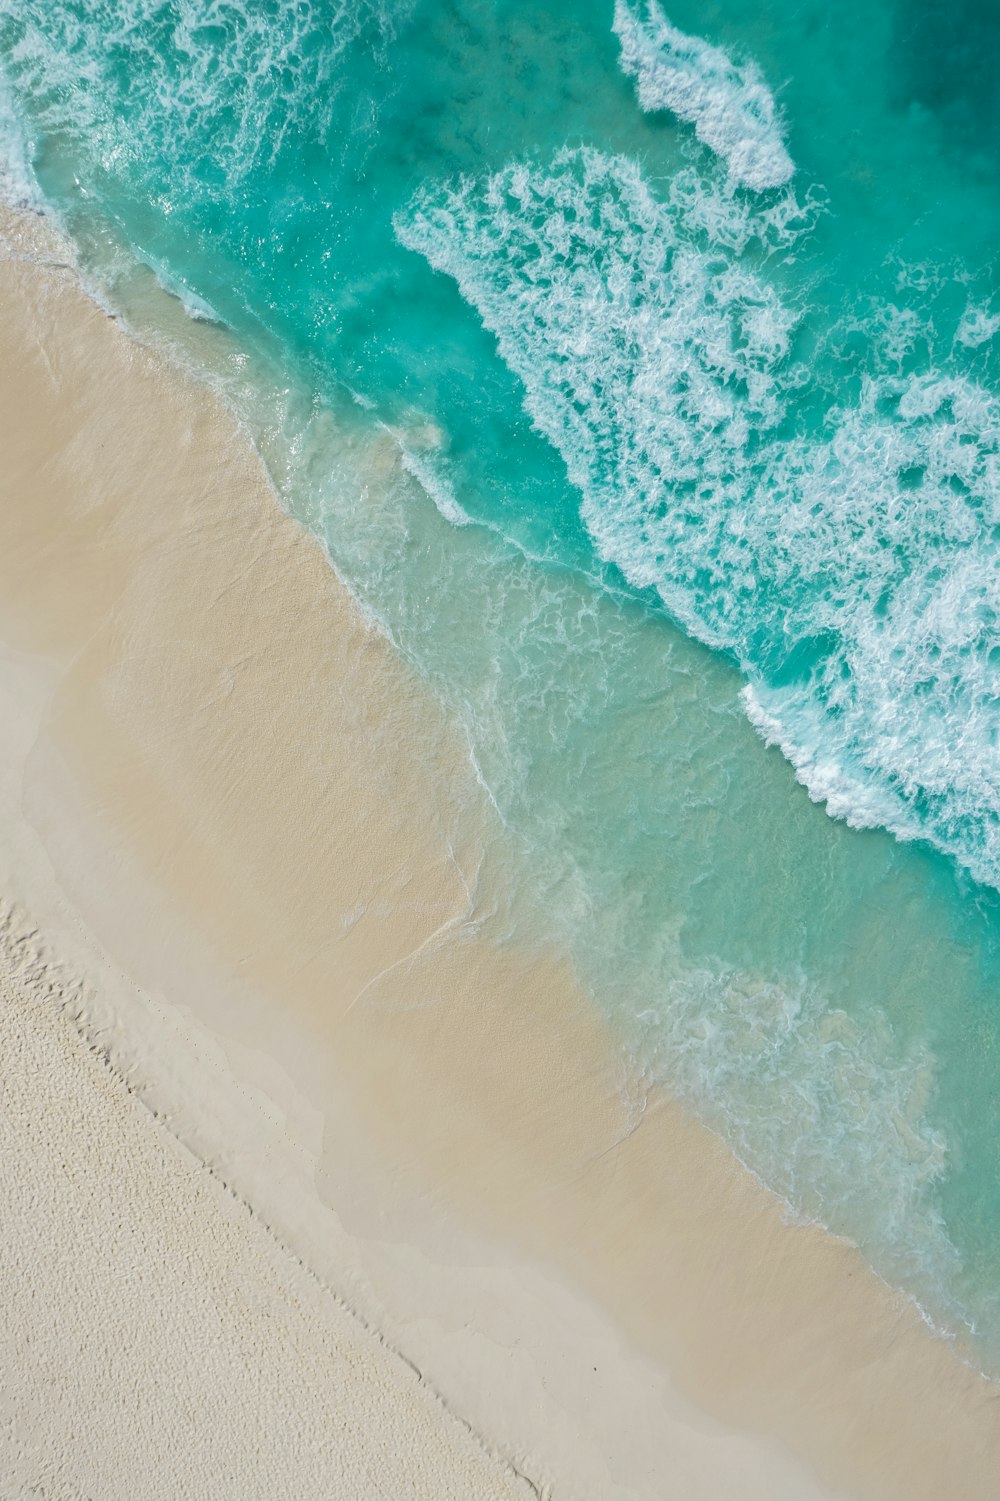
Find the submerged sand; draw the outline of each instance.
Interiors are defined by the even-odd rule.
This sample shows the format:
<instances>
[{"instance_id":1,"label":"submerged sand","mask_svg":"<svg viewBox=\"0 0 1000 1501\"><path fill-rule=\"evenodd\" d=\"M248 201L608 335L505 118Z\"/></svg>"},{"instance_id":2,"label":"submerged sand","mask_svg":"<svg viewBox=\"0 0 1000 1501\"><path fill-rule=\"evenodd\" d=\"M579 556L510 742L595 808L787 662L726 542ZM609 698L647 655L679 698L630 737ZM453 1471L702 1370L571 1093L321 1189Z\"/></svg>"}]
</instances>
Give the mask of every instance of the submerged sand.
<instances>
[{"instance_id":1,"label":"submerged sand","mask_svg":"<svg viewBox=\"0 0 1000 1501\"><path fill-rule=\"evenodd\" d=\"M571 1496L575 1498L988 1497L1000 1462L997 1394L845 1245L815 1227L796 1226L718 1141L662 1096L639 1108L623 1088L618 1046L559 954L526 954L492 940L474 901L479 854L496 829L459 737L382 636L366 625L315 542L278 509L250 444L216 399L135 341L87 299L44 225L10 216L0 266L0 889L6 896L1 1256L5 1279L0 1466L21 1495ZM397 462L390 442L372 454L373 472Z\"/></svg>"}]
</instances>

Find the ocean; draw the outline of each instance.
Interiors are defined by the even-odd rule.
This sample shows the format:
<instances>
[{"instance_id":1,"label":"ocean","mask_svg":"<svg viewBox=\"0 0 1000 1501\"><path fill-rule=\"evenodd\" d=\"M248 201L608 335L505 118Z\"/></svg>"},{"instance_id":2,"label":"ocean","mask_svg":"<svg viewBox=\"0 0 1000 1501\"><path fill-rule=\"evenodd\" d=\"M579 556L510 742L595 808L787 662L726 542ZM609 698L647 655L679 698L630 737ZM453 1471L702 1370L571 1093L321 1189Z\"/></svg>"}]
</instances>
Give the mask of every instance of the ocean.
<instances>
[{"instance_id":1,"label":"ocean","mask_svg":"<svg viewBox=\"0 0 1000 1501\"><path fill-rule=\"evenodd\" d=\"M475 897L481 920L510 942L562 945L621 1037L630 1090L665 1083L799 1214L848 1237L941 1328L970 1332L985 1369L1000 1377L1000 437L1000 12L972 0L848 0L840 7L775 0L576 0L0 0L0 126L7 196L47 208L72 236L92 290L151 338L150 285L178 297L199 332L200 368L242 413L287 508L323 539L333 565L460 725L501 831L486 852Z\"/></svg>"}]
</instances>

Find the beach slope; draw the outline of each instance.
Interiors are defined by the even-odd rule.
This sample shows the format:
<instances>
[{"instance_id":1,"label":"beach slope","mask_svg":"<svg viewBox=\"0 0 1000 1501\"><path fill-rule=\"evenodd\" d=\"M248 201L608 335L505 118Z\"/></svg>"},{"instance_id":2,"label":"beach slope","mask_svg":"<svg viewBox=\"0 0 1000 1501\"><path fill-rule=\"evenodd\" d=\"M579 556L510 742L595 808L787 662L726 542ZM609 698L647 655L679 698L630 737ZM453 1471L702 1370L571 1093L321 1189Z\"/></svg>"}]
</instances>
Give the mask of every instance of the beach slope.
<instances>
[{"instance_id":1,"label":"beach slope","mask_svg":"<svg viewBox=\"0 0 1000 1501\"><path fill-rule=\"evenodd\" d=\"M521 953L492 932L476 886L483 847L502 835L461 738L389 643L364 620L317 544L278 509L250 441L215 397L135 340L82 293L66 248L36 219L7 216L0 260L0 888L5 900L3 1199L5 1469L25 1496L494 1496L799 1501L828 1496L982 1499L1000 1465L997 1392L869 1271L856 1251L813 1226L797 1226L721 1144L664 1097L644 1098L625 1075L620 1047L558 953ZM399 460L388 438L370 454L372 490ZM160 291L164 323L185 315Z\"/></svg>"}]
</instances>

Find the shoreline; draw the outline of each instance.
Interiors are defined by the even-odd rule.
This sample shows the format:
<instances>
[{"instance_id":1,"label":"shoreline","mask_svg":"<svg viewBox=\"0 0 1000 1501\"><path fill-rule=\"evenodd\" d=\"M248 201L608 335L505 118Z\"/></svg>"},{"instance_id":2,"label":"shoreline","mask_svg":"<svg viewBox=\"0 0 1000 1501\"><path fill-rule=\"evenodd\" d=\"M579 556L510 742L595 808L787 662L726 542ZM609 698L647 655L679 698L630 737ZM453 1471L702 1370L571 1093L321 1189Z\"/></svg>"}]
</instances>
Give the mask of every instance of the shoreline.
<instances>
[{"instance_id":1,"label":"shoreline","mask_svg":"<svg viewBox=\"0 0 1000 1501\"><path fill-rule=\"evenodd\" d=\"M102 1037L139 1097L332 1288L428 1379L447 1406L553 1496L655 1496L680 1479L694 1496L778 1496L985 1496L1000 1453L995 1391L846 1245L815 1226L787 1225L779 1204L715 1138L659 1093L640 1114L623 1097L614 1042L560 959L498 949L470 918L478 853L491 817L455 734L385 641L365 625L313 539L279 511L249 444L215 398L128 337L85 299L71 273L11 259L1 262L6 473L0 544L0 633L12 744L1 809L11 852L2 881L93 993L81 1021L85 1037ZM11 215L7 237L32 230Z\"/></svg>"}]
</instances>

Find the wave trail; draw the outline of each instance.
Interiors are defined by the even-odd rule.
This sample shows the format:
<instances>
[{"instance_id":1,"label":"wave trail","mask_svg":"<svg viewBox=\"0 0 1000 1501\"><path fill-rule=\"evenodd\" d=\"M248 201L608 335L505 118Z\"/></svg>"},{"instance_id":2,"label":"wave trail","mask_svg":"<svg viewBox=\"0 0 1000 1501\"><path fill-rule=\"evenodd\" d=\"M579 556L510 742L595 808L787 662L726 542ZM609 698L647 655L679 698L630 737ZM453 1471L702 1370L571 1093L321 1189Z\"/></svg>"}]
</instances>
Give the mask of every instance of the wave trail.
<instances>
[{"instance_id":1,"label":"wave trail","mask_svg":"<svg viewBox=\"0 0 1000 1501\"><path fill-rule=\"evenodd\" d=\"M796 170L784 143L779 109L757 66L751 61L739 66L723 50L698 37L687 35L671 25L656 0L647 0L648 21L643 21L626 0L616 0L613 27L621 45L621 67L626 76L634 78L640 107L647 112L667 110L694 127L699 141L726 161L731 178L756 191L784 186Z\"/></svg>"}]
</instances>

